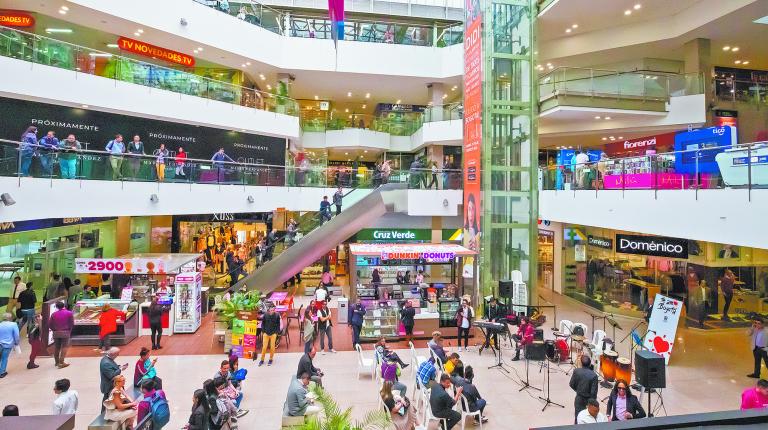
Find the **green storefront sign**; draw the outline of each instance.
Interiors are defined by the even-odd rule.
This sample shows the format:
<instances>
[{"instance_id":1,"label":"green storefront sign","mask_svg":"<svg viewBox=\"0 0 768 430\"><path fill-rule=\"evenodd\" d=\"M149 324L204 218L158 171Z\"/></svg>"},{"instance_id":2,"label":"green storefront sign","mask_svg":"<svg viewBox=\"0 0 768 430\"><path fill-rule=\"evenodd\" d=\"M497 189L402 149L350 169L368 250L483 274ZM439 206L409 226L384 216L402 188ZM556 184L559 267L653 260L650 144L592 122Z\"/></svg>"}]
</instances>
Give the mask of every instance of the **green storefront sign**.
<instances>
[{"instance_id":1,"label":"green storefront sign","mask_svg":"<svg viewBox=\"0 0 768 430\"><path fill-rule=\"evenodd\" d=\"M364 229L358 232L355 237L355 240L360 241L381 241L385 242L408 241L431 241L432 237L432 231L429 229L398 229Z\"/></svg>"}]
</instances>

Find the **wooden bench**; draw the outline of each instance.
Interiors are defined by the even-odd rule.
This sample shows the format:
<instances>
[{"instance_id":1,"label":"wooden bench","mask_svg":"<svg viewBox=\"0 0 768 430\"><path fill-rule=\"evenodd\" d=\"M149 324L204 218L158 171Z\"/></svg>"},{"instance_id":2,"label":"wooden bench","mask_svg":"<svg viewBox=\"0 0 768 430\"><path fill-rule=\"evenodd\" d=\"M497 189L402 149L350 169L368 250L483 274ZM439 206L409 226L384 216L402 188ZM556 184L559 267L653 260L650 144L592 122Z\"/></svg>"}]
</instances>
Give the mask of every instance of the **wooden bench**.
<instances>
[{"instance_id":1,"label":"wooden bench","mask_svg":"<svg viewBox=\"0 0 768 430\"><path fill-rule=\"evenodd\" d=\"M114 421L104 420L104 414L102 413L93 420L88 426L88 430L122 430L122 426L120 422Z\"/></svg>"},{"instance_id":2,"label":"wooden bench","mask_svg":"<svg viewBox=\"0 0 768 430\"><path fill-rule=\"evenodd\" d=\"M281 429L288 429L296 427L300 427L304 425L305 421L305 416L283 416L282 419Z\"/></svg>"}]
</instances>

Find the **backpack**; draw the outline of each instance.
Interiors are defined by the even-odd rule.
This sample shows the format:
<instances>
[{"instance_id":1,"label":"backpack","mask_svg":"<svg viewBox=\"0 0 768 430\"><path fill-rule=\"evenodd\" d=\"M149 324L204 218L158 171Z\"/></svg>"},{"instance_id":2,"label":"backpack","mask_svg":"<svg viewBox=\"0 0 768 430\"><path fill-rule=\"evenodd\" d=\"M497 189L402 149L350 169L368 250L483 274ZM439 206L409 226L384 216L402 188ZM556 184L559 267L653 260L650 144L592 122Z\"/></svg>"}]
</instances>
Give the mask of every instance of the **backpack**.
<instances>
[{"instance_id":1,"label":"backpack","mask_svg":"<svg viewBox=\"0 0 768 430\"><path fill-rule=\"evenodd\" d=\"M217 413L213 414L213 412L210 417L211 422L216 428L220 428L229 421L230 415L226 404L220 399L216 398L215 402L217 410Z\"/></svg>"},{"instance_id":2,"label":"backpack","mask_svg":"<svg viewBox=\"0 0 768 430\"><path fill-rule=\"evenodd\" d=\"M156 391L149 400L152 417L153 430L159 430L170 422L170 412L167 400L160 396Z\"/></svg>"}]
</instances>

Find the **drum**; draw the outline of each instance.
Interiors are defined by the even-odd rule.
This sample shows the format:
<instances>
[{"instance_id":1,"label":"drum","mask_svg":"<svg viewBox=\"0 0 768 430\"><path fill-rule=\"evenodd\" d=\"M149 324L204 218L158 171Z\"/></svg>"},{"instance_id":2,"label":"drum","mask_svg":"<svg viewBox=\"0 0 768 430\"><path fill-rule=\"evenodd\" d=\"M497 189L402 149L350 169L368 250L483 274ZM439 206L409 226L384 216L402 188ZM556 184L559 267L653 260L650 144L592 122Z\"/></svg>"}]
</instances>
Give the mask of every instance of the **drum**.
<instances>
[{"instance_id":1,"label":"drum","mask_svg":"<svg viewBox=\"0 0 768 430\"><path fill-rule=\"evenodd\" d=\"M552 340L545 340L544 343L546 358L551 361L556 362L558 361L556 342Z\"/></svg>"},{"instance_id":2,"label":"drum","mask_svg":"<svg viewBox=\"0 0 768 430\"><path fill-rule=\"evenodd\" d=\"M601 356L600 363L600 370L605 380L612 382L615 380L617 363L618 354L614 351L610 350L605 350Z\"/></svg>"},{"instance_id":3,"label":"drum","mask_svg":"<svg viewBox=\"0 0 768 430\"><path fill-rule=\"evenodd\" d=\"M559 354L559 361L563 361L568 360L570 356L570 352L568 344L565 340L561 339L557 339L555 342L555 346Z\"/></svg>"},{"instance_id":4,"label":"drum","mask_svg":"<svg viewBox=\"0 0 768 430\"><path fill-rule=\"evenodd\" d=\"M615 374L616 380L620 379L624 381L628 384L631 382L631 376L632 378L631 369L631 363L629 359L624 357L620 357L617 361Z\"/></svg>"},{"instance_id":5,"label":"drum","mask_svg":"<svg viewBox=\"0 0 768 430\"><path fill-rule=\"evenodd\" d=\"M559 331L553 331L553 334L556 338L561 337L567 337L567 335L566 334Z\"/></svg>"}]
</instances>

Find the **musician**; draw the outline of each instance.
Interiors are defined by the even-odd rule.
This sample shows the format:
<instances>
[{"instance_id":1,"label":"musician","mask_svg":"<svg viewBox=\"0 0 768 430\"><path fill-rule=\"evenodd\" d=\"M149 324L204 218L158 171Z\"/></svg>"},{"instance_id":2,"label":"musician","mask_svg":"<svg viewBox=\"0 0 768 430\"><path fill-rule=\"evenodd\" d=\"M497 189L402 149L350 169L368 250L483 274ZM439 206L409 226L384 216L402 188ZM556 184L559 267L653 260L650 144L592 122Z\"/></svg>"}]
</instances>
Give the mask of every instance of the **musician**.
<instances>
[{"instance_id":1,"label":"musician","mask_svg":"<svg viewBox=\"0 0 768 430\"><path fill-rule=\"evenodd\" d=\"M496 297L491 297L486 315L488 320L494 322L498 322L503 319L506 319L506 309L504 309L504 306L498 303Z\"/></svg>"},{"instance_id":2,"label":"musician","mask_svg":"<svg viewBox=\"0 0 768 430\"><path fill-rule=\"evenodd\" d=\"M622 379L618 379L609 397L607 405L606 413L610 421L623 421L631 419L644 418L646 414L639 400L631 391L627 382Z\"/></svg>"},{"instance_id":3,"label":"musician","mask_svg":"<svg viewBox=\"0 0 768 430\"><path fill-rule=\"evenodd\" d=\"M589 399L596 399L598 390L598 375L592 370L591 359L587 356L581 356L581 363L582 367L575 369L570 379L569 386L577 393L574 400L575 414L575 419L581 411L585 409Z\"/></svg>"},{"instance_id":4,"label":"musician","mask_svg":"<svg viewBox=\"0 0 768 430\"><path fill-rule=\"evenodd\" d=\"M518 331L513 337L517 344L516 356L511 360L515 361L520 360L520 350L533 342L534 332L535 331L534 327L530 322L528 316L522 316L520 319L520 324L518 327Z\"/></svg>"}]
</instances>

